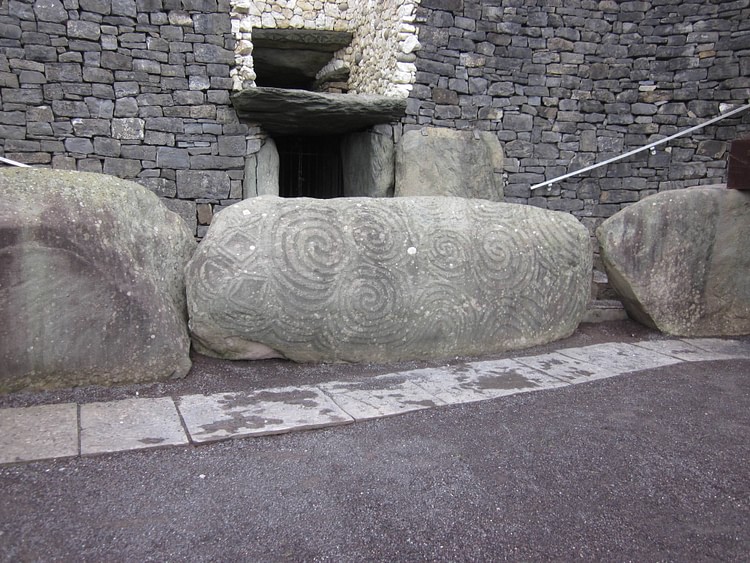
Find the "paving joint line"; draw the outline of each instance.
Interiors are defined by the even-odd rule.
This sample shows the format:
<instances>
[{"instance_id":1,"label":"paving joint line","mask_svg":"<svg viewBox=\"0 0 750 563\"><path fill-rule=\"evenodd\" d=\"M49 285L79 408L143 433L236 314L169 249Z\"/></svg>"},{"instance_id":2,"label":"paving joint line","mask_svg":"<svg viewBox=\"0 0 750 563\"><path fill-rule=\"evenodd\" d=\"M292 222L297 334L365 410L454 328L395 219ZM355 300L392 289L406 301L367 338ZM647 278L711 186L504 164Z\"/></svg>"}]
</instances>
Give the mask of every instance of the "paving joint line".
<instances>
[{"instance_id":1,"label":"paving joint line","mask_svg":"<svg viewBox=\"0 0 750 563\"><path fill-rule=\"evenodd\" d=\"M558 388L664 366L699 361L750 359L750 343L730 339L682 339L640 341L631 343L613 342L561 349L538 355L468 362L464 367L446 366L389 373L353 381L332 381L309 385L267 388L246 392L223 392L151 398L138 397L95 403L66 403L0 410L0 465L79 457L145 449L200 445L233 439L264 436L344 425L444 406L496 399L524 392ZM133 418L136 427L118 426ZM8 442L7 432L23 444ZM112 439L112 446L98 444L102 440ZM132 402L133 410L126 409L123 401ZM72 406L75 412L73 427L64 426L72 422ZM84 448L84 434L90 443ZM34 435L27 426L36 426ZM29 451L21 451L25 443Z\"/></svg>"}]
</instances>

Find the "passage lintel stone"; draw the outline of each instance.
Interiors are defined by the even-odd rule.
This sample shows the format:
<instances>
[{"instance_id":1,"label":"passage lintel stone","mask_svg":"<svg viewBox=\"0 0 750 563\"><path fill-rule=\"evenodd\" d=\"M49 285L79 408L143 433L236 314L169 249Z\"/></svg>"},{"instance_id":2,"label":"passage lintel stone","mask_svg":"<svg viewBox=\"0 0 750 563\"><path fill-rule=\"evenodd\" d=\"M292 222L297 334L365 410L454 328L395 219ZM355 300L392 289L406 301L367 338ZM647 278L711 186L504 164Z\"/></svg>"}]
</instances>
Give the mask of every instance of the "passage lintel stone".
<instances>
[{"instance_id":1,"label":"passage lintel stone","mask_svg":"<svg viewBox=\"0 0 750 563\"><path fill-rule=\"evenodd\" d=\"M268 87L258 87L244 90L232 96L232 102L241 120L261 124L270 134L285 135L322 135L339 134L357 131L377 124L397 121L405 114L406 99L385 96L323 93Z\"/></svg>"}]
</instances>

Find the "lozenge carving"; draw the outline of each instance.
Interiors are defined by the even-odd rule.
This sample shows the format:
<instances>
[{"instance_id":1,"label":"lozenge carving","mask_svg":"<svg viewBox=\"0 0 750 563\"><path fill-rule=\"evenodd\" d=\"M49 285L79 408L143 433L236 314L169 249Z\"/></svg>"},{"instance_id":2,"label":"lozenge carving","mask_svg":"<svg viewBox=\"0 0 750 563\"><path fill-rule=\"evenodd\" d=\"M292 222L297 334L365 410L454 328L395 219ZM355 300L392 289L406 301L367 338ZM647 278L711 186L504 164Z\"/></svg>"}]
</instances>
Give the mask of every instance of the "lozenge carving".
<instances>
[{"instance_id":1,"label":"lozenge carving","mask_svg":"<svg viewBox=\"0 0 750 563\"><path fill-rule=\"evenodd\" d=\"M188 301L194 345L203 353L233 359L284 357L303 362L372 362L482 354L530 346L568 336L576 328L586 308L592 259L588 233L572 216L531 207L449 197L423 197L384 199L351 198L321 200L260 197L230 206L218 215L187 268Z\"/></svg>"}]
</instances>

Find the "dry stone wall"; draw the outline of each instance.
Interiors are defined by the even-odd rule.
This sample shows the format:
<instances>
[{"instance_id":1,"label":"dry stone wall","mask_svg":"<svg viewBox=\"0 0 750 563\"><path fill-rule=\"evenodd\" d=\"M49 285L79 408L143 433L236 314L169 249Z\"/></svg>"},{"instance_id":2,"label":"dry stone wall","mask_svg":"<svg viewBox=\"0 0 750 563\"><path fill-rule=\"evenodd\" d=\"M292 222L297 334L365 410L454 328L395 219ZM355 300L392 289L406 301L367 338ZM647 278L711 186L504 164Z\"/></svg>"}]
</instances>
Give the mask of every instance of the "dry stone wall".
<instances>
[{"instance_id":1,"label":"dry stone wall","mask_svg":"<svg viewBox=\"0 0 750 563\"><path fill-rule=\"evenodd\" d=\"M430 126L491 131L504 145L505 200L572 212L591 228L626 205L659 191L724 180L729 140L750 135L750 112L712 126L681 140L542 190L531 192L528 186L675 133L750 99L750 1L658 0L616 2L612 0L348 0L3 0L0 4L0 156L45 167L110 173L146 185L186 218L198 236L202 236L216 211L242 198L246 156L255 154L266 140L260 128L239 124L229 98L237 88L252 85L252 27L347 29L355 34L352 44L335 55L332 66L350 66L349 92L408 96L407 117L392 130L395 143L403 130Z\"/></svg>"},{"instance_id":2,"label":"dry stone wall","mask_svg":"<svg viewBox=\"0 0 750 563\"><path fill-rule=\"evenodd\" d=\"M660 148L652 155L648 151L546 189L530 191L530 186L670 135L718 115L722 108L745 104L750 98L750 0L711 2L703 0L600 1L586 0L492 0L422 0L417 17L421 50L417 51L416 83L410 95L405 128L425 125L494 131L504 144L506 181L505 200L572 212L593 230L604 219L625 206L659 191L721 181L725 177L727 141L750 134L750 111Z\"/></svg>"},{"instance_id":3,"label":"dry stone wall","mask_svg":"<svg viewBox=\"0 0 750 563\"><path fill-rule=\"evenodd\" d=\"M232 87L230 71L234 63L234 43L227 0L11 0L0 7L0 155L25 163L63 169L106 173L139 182L154 191L187 220L193 231L208 223L215 208L241 199L248 128L239 123L229 100Z\"/></svg>"}]
</instances>

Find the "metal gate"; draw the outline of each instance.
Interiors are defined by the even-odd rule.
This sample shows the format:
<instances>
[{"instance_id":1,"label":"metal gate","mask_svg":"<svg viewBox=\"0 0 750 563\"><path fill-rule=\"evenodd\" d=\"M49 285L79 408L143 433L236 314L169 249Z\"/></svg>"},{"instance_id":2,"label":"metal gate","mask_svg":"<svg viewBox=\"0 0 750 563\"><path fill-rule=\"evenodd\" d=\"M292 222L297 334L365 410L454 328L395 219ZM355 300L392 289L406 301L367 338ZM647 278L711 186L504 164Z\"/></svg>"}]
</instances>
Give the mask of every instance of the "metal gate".
<instances>
[{"instance_id":1,"label":"metal gate","mask_svg":"<svg viewBox=\"0 0 750 563\"><path fill-rule=\"evenodd\" d=\"M280 161L279 172L279 194L283 197L306 197L327 199L325 198L343 197L343 178L340 147L340 137L310 137L301 136L275 138Z\"/></svg>"}]
</instances>

